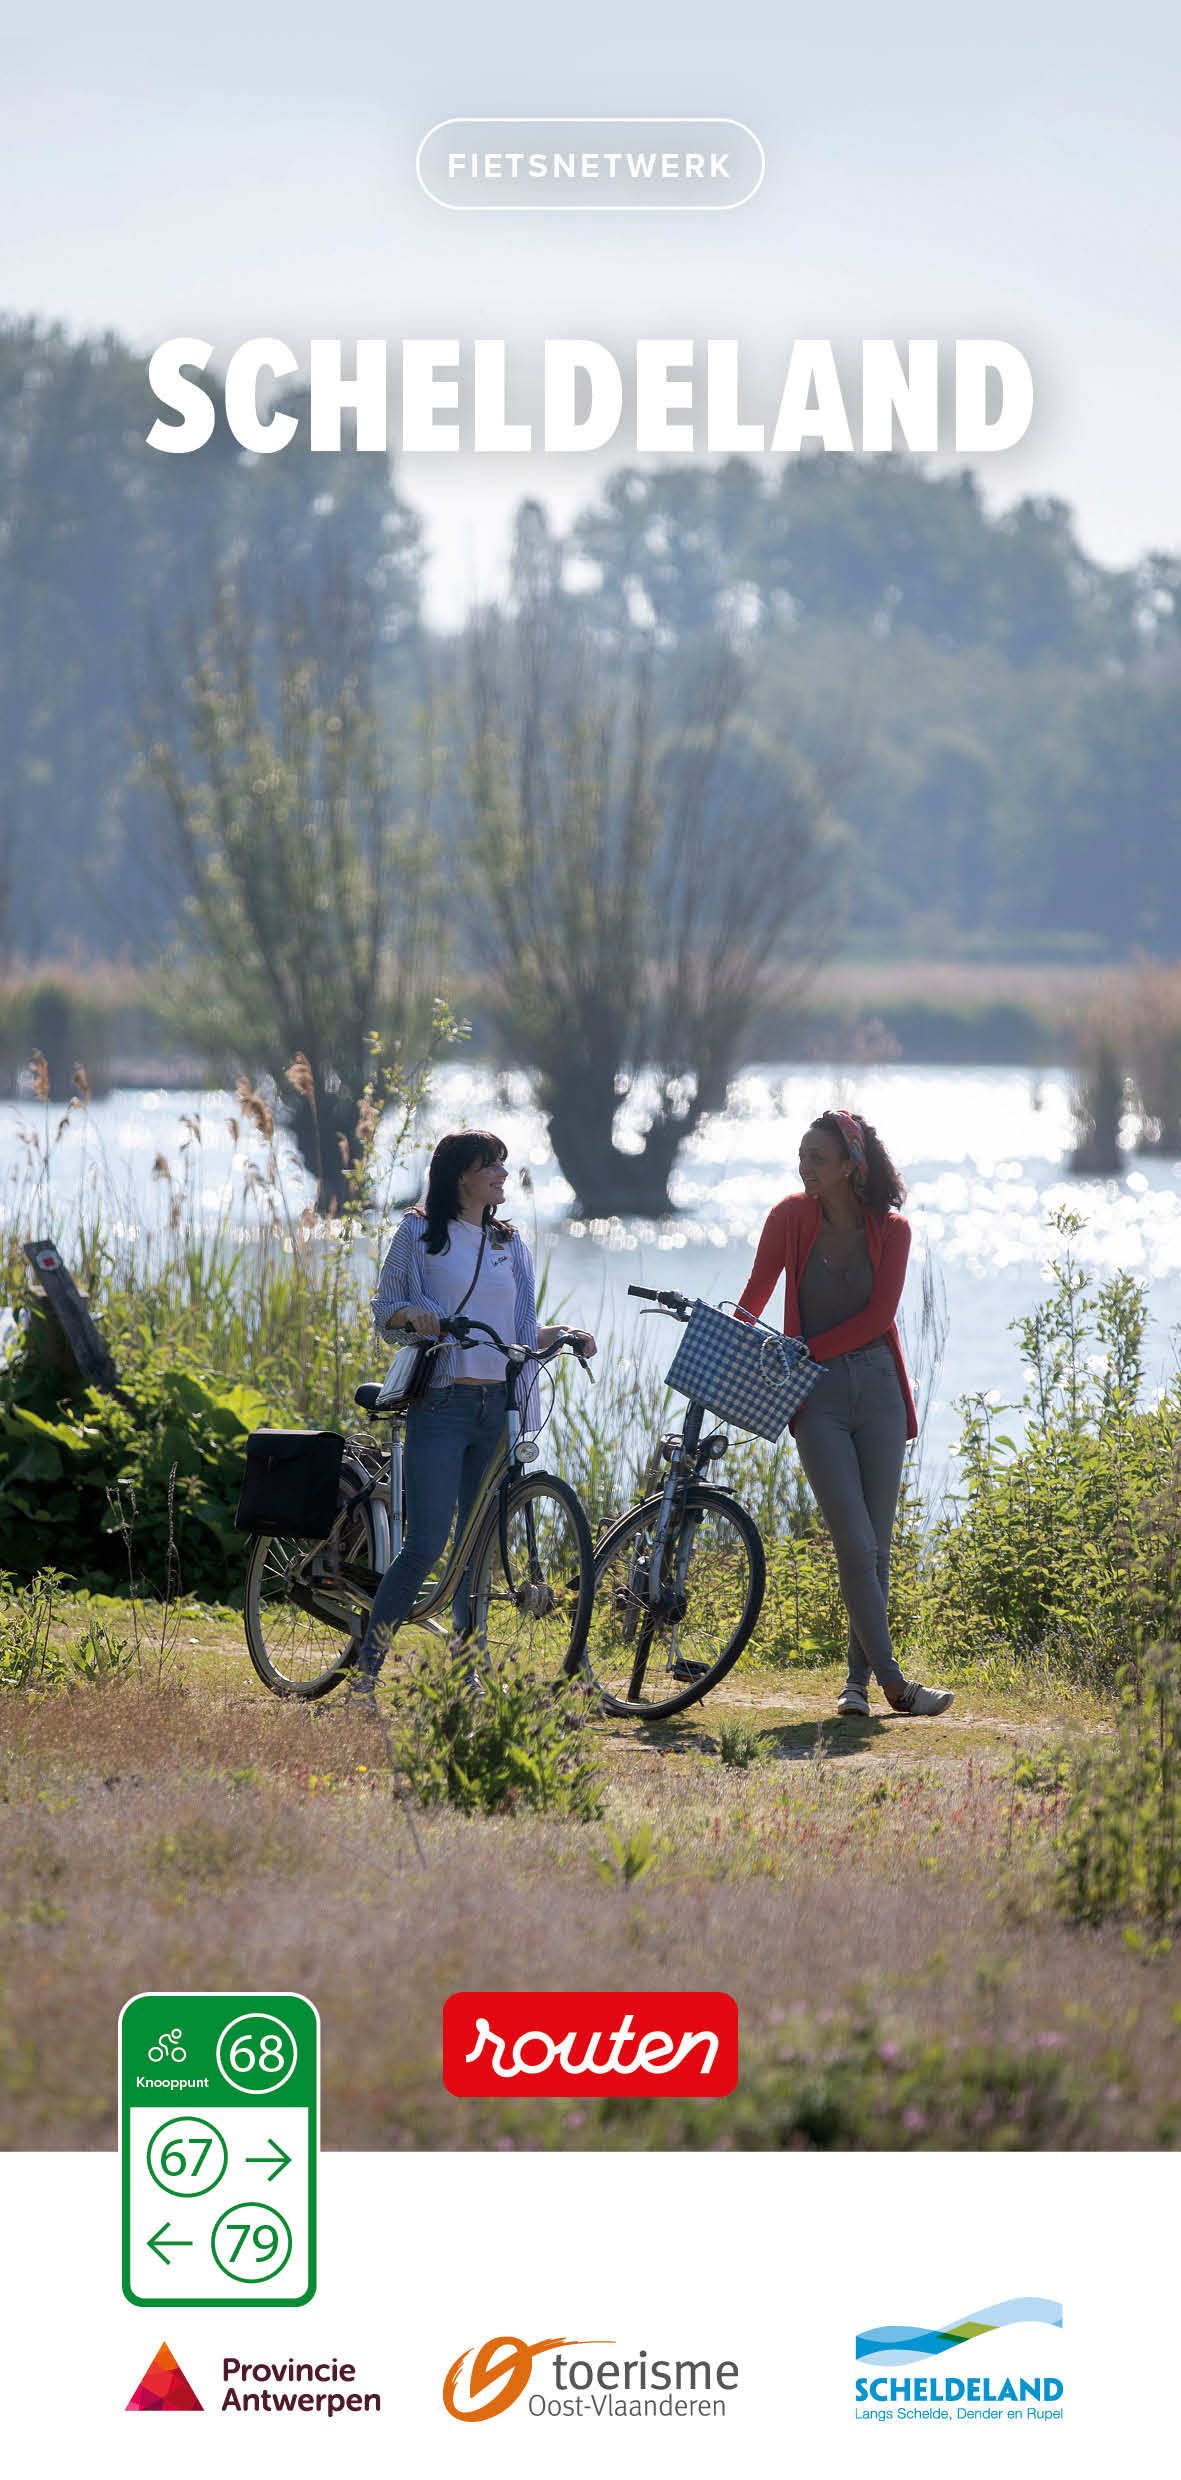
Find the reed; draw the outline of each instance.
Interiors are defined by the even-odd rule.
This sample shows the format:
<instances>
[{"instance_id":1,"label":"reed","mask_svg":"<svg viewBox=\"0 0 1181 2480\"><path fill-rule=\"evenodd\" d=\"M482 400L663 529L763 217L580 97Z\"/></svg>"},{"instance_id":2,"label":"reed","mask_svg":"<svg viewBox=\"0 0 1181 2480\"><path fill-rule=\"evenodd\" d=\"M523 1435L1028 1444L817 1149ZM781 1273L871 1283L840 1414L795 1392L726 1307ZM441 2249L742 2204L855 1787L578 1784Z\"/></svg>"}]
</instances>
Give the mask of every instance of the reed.
<instances>
[{"instance_id":1,"label":"reed","mask_svg":"<svg viewBox=\"0 0 1181 2480\"><path fill-rule=\"evenodd\" d=\"M965 1404L958 1495L938 1508L924 1498L920 1447L912 1456L895 1536L891 1618L907 1667L1004 1682L1021 1675L1109 1690L1134 1653L1128 1541L1153 1532L1152 1510L1172 1480L1181 1432L1181 1393L1175 1386L1151 1409L1139 1408L1145 1294L1128 1277L1093 1286L1071 1256L1077 1218L1059 1217L1055 1284L1039 1312L1019 1328L1028 1381L1016 1446L991 1405ZM242 1085L234 1124L246 1165L239 1196L208 1224L201 1119L189 1119L181 1156L157 1162L158 1213L150 1229L134 1217L97 1151L72 1224L54 1232L86 1290L125 1383L152 1421L178 1421L185 1388L247 1387L275 1426L357 1427L353 1390L384 1365L368 1312L399 1159L395 1145L355 1211L325 1222L297 1203L269 1098ZM656 1485L661 1433L679 1422L684 1406L664 1385L674 1335L654 1322L628 1337L600 1326L594 1386L568 1363L543 1380L542 1457L573 1480L596 1530ZM753 1513L768 1549L768 1589L758 1641L764 1660L803 1672L837 1660L846 1630L833 1554L787 1437L775 1443L734 1435L719 1475ZM84 1093L61 1116L46 1097L31 1135L25 1190L6 1215L0 1277L10 1314L23 1319L30 1299L20 1241L37 1224L54 1226L55 1150L69 1121L87 1121ZM12 1405L55 1419L80 1396L68 1370L44 1371L35 1402L26 1389L39 1331L27 1324L19 1351L0 1370L0 1497L29 1448ZM936 1380L946 1315L936 1285L924 1284L907 1350L925 1399ZM45 1541L43 1558L82 1577L111 1546L58 1535ZM166 1539L164 1505L139 1512L142 1540ZM565 1313L543 1260L539 1302L548 1318ZM169 1454L149 1459L161 1489L168 1483ZM200 1412L212 1439L221 1414L206 1404ZM224 1506L228 1484L219 1463L214 1494ZM231 1559L222 1590L236 1589Z\"/></svg>"},{"instance_id":2,"label":"reed","mask_svg":"<svg viewBox=\"0 0 1181 2480\"><path fill-rule=\"evenodd\" d=\"M1181 1154L1181 965L1168 965L1141 958L1128 991L1125 1020L1126 1051L1140 1122L1137 1149L1173 1157Z\"/></svg>"}]
</instances>

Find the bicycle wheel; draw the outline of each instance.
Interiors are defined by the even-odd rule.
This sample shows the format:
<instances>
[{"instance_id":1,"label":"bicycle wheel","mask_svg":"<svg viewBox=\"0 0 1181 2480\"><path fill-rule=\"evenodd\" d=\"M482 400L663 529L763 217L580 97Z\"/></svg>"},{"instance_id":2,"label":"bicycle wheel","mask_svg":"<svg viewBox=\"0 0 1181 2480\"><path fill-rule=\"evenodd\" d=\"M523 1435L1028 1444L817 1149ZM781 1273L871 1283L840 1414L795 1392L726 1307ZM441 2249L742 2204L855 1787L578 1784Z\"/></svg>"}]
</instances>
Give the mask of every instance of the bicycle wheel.
<instances>
[{"instance_id":1,"label":"bicycle wheel","mask_svg":"<svg viewBox=\"0 0 1181 2480\"><path fill-rule=\"evenodd\" d=\"M649 1589L654 1533L663 1499L656 1494L627 1513L605 1534L596 1554L594 1606L581 1668L610 1713L650 1719L675 1715L708 1693L728 1672L751 1637L762 1605L766 1572L762 1541L751 1515L723 1492L692 1485L686 1493L680 1518L664 1547L660 1600L654 1608Z\"/></svg>"},{"instance_id":2,"label":"bicycle wheel","mask_svg":"<svg viewBox=\"0 0 1181 2480\"><path fill-rule=\"evenodd\" d=\"M359 1591L360 1578L349 1575L355 1569L371 1575L376 1563L375 1537L369 1499L362 1499L335 1525L328 1545L271 1535L254 1535L249 1544L244 1585L244 1619L247 1648L256 1672L273 1694L311 1699L322 1697L338 1685L353 1662L369 1598ZM342 1465L340 1504L345 1507L367 1477L360 1466Z\"/></svg>"},{"instance_id":3,"label":"bicycle wheel","mask_svg":"<svg viewBox=\"0 0 1181 2480\"><path fill-rule=\"evenodd\" d=\"M592 1611L594 1551L586 1516L574 1490L557 1476L537 1472L512 1484L503 1518L499 1499L494 1505L473 1556L469 1600L474 1659L497 1667L508 1662L557 1681L565 1670L576 1669Z\"/></svg>"}]
</instances>

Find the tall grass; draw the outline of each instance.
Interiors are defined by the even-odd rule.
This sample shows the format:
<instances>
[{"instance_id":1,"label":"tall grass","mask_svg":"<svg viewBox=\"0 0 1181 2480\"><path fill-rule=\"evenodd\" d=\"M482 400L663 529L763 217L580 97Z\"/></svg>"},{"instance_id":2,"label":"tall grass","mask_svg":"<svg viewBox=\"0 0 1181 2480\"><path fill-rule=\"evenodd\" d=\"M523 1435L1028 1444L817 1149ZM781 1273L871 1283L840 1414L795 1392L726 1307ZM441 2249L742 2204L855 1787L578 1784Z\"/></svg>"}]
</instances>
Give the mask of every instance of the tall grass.
<instances>
[{"instance_id":1,"label":"tall grass","mask_svg":"<svg viewBox=\"0 0 1181 2480\"><path fill-rule=\"evenodd\" d=\"M378 1233L392 1213L404 1143L426 1089L425 1073L391 1078L391 1105L379 1155L376 1117L368 1128L349 1209L331 1218L319 1217L303 1201L307 1182L282 1127L275 1099L241 1079L227 1126L237 1151L237 1182L211 1214L205 1125L199 1115L182 1115L183 1139L174 1160L157 1153L152 1174L159 1209L151 1223L127 1193L87 1125L89 1087L81 1071L64 1113L53 1104L44 1061L32 1070L24 1178L0 1221L0 1304L22 1319L30 1306L30 1283L21 1243L43 1230L51 1231L85 1294L121 1371L131 1377L160 1362L204 1376L249 1383L274 1402L277 1415L296 1422L336 1425L346 1413L356 1384L373 1374L376 1348L368 1309L378 1263ZM61 1158L68 1137L83 1146L82 1179L72 1150L67 1187Z\"/></svg>"},{"instance_id":2,"label":"tall grass","mask_svg":"<svg viewBox=\"0 0 1181 2480\"><path fill-rule=\"evenodd\" d=\"M1078 1218L1059 1216L1053 1283L1040 1310L1017 1326L1027 1377L1019 1444L996 1405L965 1402L958 1489L940 1509L924 1503L920 1452L911 1458L895 1538L891 1614L906 1666L1006 1678L1021 1670L1110 1690L1139 1650L1136 1596L1144 1590L1144 1544L1160 1537L1159 1513L1181 1457L1181 1392L1175 1383L1151 1409L1140 1405L1146 1293L1124 1275L1096 1286L1072 1257ZM272 1103L243 1083L232 1128L248 1149L242 1198L208 1223L201 1122L190 1118L182 1157L157 1163L160 1215L150 1232L124 1211L96 1170L65 1244L128 1388L153 1420L183 1421L183 1381L252 1388L276 1425L350 1426L354 1387L383 1363L368 1314L383 1216L397 1172L398 1146L383 1154L385 1196L374 1195L375 1167L351 1212L323 1222L292 1196ZM593 1386L570 1364L543 1382L543 1405L554 1391L542 1452L575 1482L596 1528L657 1483L660 1436L684 1411L662 1377L676 1337L653 1322L638 1341L602 1333ZM807 1667L837 1659L846 1628L832 1548L789 1443L734 1436L718 1474L751 1509L768 1546L769 1589L757 1647L774 1662ZM86 1121L84 1093L60 1119L46 1097L31 1149L27 1196L8 1221L0 1278L9 1307L21 1313L29 1297L19 1238L53 1201L55 1148L70 1117ZM908 1348L924 1400L935 1383L946 1321L938 1288L927 1280ZM32 1329L0 1375L0 1426L27 1379L37 1340ZM78 1406L81 1386L60 1369L37 1382ZM550 1316L562 1313L542 1266L541 1304ZM1181 1634L1170 1612L1152 1628L1156 1640ZM86 1544L73 1559L48 1551L58 1565L85 1568ZM171 1449L149 1463L164 1488ZM400 1134L408 1129L413 1098L402 1096Z\"/></svg>"},{"instance_id":3,"label":"tall grass","mask_svg":"<svg viewBox=\"0 0 1181 2480\"><path fill-rule=\"evenodd\" d=\"M1110 1174L1120 1169L1122 1135L1130 1121L1138 1151L1181 1156L1181 967L1142 956L1121 980L1110 979L1076 1019L1074 1045L1077 1069L1073 1105L1077 1143L1070 1167L1084 1173Z\"/></svg>"},{"instance_id":4,"label":"tall grass","mask_svg":"<svg viewBox=\"0 0 1181 2480\"><path fill-rule=\"evenodd\" d=\"M444 1803L417 1813L417 1842L407 1833L407 1809L355 1717L249 1695L227 1650L222 1688L123 1686L9 1701L1 1777L0 2144L80 2147L113 2142L112 2092L92 2071L114 1987L182 1972L181 1985L255 1987L276 1961L337 2028L325 2069L325 2143L355 2149L422 2144L828 2146L1108 2146L1177 2143L1176 1964L1134 1948L1117 1923L1080 1934L1052 1905L1057 1806L978 1733L955 1764L791 1762L787 1732L766 1731L766 1762L720 1766L706 1735L667 1748L658 1766L642 1742L612 1743L607 1816L599 1823L526 1807L464 1818ZM456 1986L627 1987L725 1986L738 2000L743 2046L740 2092L718 2109L460 2104L445 2095L438 2072L439 2009Z\"/></svg>"}]
</instances>

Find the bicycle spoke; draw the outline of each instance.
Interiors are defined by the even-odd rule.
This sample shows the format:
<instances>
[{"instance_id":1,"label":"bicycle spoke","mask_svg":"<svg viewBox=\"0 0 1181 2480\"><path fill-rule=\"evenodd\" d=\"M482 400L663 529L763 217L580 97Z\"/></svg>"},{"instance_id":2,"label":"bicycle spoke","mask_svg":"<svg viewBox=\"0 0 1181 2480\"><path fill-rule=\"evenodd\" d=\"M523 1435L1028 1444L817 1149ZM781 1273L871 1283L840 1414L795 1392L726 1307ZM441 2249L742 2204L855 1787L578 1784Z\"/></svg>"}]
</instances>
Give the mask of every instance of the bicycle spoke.
<instances>
[{"instance_id":1,"label":"bicycle spoke","mask_svg":"<svg viewBox=\"0 0 1181 2480\"><path fill-rule=\"evenodd\" d=\"M575 1494L554 1478L538 1474L518 1484L510 1496L503 1537L497 1509L473 1563L470 1600L474 1665L510 1663L556 1680L585 1630L592 1588L593 1554L585 1519Z\"/></svg>"},{"instance_id":2,"label":"bicycle spoke","mask_svg":"<svg viewBox=\"0 0 1181 2480\"><path fill-rule=\"evenodd\" d=\"M650 1585L661 1502L654 1498L609 1532L597 1555L594 1602L583 1667L610 1710L651 1717L677 1712L704 1694L730 1668L750 1636L761 1604L766 1572L762 1546L751 1517L724 1494L696 1486L689 1491L680 1516L664 1544L656 1593Z\"/></svg>"},{"instance_id":3,"label":"bicycle spoke","mask_svg":"<svg viewBox=\"0 0 1181 2480\"><path fill-rule=\"evenodd\" d=\"M351 1505L357 1476L346 1475L343 1490L347 1510L325 1545L268 1535L254 1536L248 1554L244 1592L244 1621L248 1650L257 1673L274 1693L313 1698L324 1694L336 1684L353 1657L359 1625L368 1599L362 1580L373 1576L374 1540L368 1502Z\"/></svg>"}]
</instances>

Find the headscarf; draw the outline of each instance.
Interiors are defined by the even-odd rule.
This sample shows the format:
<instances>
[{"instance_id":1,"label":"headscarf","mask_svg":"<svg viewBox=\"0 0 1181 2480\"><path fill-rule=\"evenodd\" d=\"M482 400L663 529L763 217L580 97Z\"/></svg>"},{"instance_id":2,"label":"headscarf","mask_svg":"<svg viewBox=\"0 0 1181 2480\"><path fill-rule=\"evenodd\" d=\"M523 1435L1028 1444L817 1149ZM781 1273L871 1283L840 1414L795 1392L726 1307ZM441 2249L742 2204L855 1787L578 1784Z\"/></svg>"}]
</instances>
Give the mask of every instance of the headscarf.
<instances>
[{"instance_id":1,"label":"headscarf","mask_svg":"<svg viewBox=\"0 0 1181 2480\"><path fill-rule=\"evenodd\" d=\"M858 1117L844 1109L836 1108L829 1114L839 1127L856 1169L864 1174L868 1168L864 1124Z\"/></svg>"}]
</instances>

